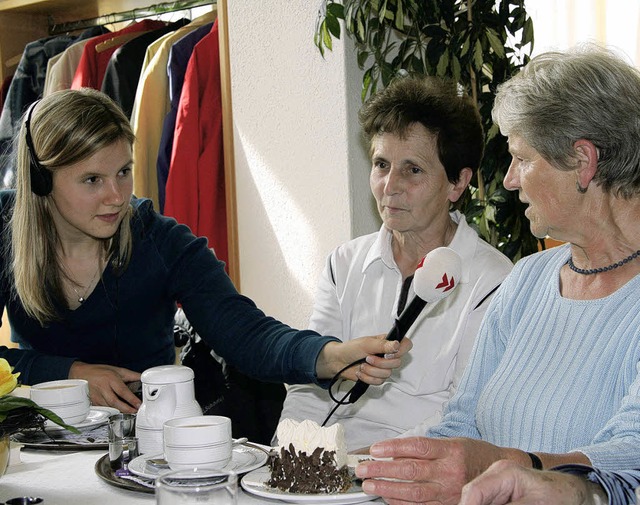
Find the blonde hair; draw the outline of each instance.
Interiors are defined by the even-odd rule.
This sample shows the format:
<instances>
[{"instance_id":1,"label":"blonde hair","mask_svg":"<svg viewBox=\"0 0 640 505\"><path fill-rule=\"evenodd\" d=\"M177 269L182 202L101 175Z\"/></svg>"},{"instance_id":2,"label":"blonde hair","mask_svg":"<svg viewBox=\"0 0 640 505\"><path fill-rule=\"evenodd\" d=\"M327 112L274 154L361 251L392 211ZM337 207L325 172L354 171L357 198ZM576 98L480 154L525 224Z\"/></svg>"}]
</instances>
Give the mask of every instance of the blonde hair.
<instances>
[{"instance_id":1,"label":"blonde hair","mask_svg":"<svg viewBox=\"0 0 640 505\"><path fill-rule=\"evenodd\" d=\"M60 319L60 309L67 307L61 281L65 275L60 268L57 251L58 237L51 213L51 196L38 196L31 191L30 156L25 138L26 130L24 120L16 140L16 200L10 223L10 253L15 292L28 315L36 319L44 326L48 322ZM36 104L32 112L30 130L35 152L41 165L51 171L85 160L100 150L119 140L125 140L132 144L135 139L128 120L117 104L105 95L95 90L84 88L79 90L65 90L51 94ZM129 204L129 210L114 236L104 241L104 251L117 275L126 269L130 259L132 242L130 221L133 209Z\"/></svg>"}]
</instances>

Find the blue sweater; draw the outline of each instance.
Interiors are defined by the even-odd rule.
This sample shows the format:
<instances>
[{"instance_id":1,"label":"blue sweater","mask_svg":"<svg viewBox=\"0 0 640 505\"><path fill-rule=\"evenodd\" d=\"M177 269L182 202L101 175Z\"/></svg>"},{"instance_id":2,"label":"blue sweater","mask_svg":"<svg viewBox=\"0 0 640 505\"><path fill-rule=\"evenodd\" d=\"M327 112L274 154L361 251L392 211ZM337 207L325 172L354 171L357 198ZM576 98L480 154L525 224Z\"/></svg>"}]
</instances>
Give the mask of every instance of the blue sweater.
<instances>
[{"instance_id":1,"label":"blue sweater","mask_svg":"<svg viewBox=\"0 0 640 505\"><path fill-rule=\"evenodd\" d=\"M332 339L310 331L297 331L267 316L250 300L237 292L224 270L224 266L207 247L207 239L194 237L186 226L177 224L175 220L156 214L149 200L133 198L133 256L127 270L119 277L115 276L109 264L104 271L101 281L83 304L75 310L63 309L63 319L43 327L35 320L27 316L19 300L12 292L11 278L5 254L0 259L0 270L3 274L0 289L0 304L7 309L13 341L20 343L20 349L9 349L0 345L0 354L21 373L21 383L31 384L68 377L70 366L76 359L88 363L116 365L141 372L150 367L174 362L173 318L179 302L198 334L221 356L246 374L266 381L305 382L316 381L315 366L320 349ZM1 191L0 196L0 235L6 239L8 222L15 195L13 191Z\"/></svg>"},{"instance_id":2,"label":"blue sweater","mask_svg":"<svg viewBox=\"0 0 640 505\"><path fill-rule=\"evenodd\" d=\"M458 391L446 409L442 423L429 430L426 435L438 437L462 436L481 439L500 446L552 453L579 451L586 455L596 467L606 470L640 468L640 401L638 374L640 354L640 275L609 296L595 300L572 300L561 297L559 289L559 270L567 262L570 252L567 245L522 259L507 278L489 306L470 360Z\"/></svg>"},{"instance_id":3,"label":"blue sweater","mask_svg":"<svg viewBox=\"0 0 640 505\"><path fill-rule=\"evenodd\" d=\"M561 472L583 477L592 482L599 484L605 491L608 497L608 505L636 505L635 488L640 487L640 470L632 470L616 472L608 472L581 465L563 465L553 469Z\"/></svg>"}]
</instances>

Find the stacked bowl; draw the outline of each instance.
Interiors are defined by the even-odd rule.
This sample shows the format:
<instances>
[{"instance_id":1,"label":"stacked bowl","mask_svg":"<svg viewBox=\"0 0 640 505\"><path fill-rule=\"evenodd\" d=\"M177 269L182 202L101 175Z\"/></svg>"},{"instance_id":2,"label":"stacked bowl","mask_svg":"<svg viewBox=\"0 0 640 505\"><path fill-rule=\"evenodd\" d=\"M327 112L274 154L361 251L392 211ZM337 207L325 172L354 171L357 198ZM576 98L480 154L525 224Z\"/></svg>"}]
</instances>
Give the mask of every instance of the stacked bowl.
<instances>
[{"instance_id":1,"label":"stacked bowl","mask_svg":"<svg viewBox=\"0 0 640 505\"><path fill-rule=\"evenodd\" d=\"M61 418L66 424L73 425L80 423L86 419L90 411L90 399L89 395L88 382L82 379L66 379L61 380L46 382L34 385L30 389L30 399L41 407L50 410Z\"/></svg>"},{"instance_id":2,"label":"stacked bowl","mask_svg":"<svg viewBox=\"0 0 640 505\"><path fill-rule=\"evenodd\" d=\"M231 422L229 418L220 416L194 416L169 420L164 423L163 433L164 443L164 456L171 470L177 470L197 468L206 469L222 469L231 462L232 452L232 437Z\"/></svg>"}]
</instances>

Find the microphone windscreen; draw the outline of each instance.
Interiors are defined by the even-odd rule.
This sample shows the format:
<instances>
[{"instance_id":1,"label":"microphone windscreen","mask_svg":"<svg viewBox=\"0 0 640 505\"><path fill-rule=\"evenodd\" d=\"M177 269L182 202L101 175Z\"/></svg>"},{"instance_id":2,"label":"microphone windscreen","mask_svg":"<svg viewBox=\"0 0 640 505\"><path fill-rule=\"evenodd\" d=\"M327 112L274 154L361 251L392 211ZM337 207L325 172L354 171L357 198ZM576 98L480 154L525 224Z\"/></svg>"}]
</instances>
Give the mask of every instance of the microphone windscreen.
<instances>
[{"instance_id":1,"label":"microphone windscreen","mask_svg":"<svg viewBox=\"0 0 640 505\"><path fill-rule=\"evenodd\" d=\"M447 247L440 247L433 250L426 255L420 263L414 274L414 289L418 297L427 302L432 303L444 298L452 292L460 280L462 260L458 253Z\"/></svg>"}]
</instances>

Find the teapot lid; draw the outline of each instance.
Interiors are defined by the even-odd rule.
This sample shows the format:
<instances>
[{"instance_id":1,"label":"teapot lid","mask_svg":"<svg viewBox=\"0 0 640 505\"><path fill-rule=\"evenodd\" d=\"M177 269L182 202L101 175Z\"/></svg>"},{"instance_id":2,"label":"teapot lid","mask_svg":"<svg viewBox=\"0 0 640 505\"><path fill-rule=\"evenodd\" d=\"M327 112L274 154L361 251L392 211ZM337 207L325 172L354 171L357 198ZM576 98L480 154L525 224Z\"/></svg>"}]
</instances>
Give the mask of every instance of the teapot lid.
<instances>
[{"instance_id":1,"label":"teapot lid","mask_svg":"<svg viewBox=\"0 0 640 505\"><path fill-rule=\"evenodd\" d=\"M162 384L182 382L192 381L194 378L194 373L191 368L181 365L164 365L150 368L144 371L141 376L141 382L145 384Z\"/></svg>"}]
</instances>

